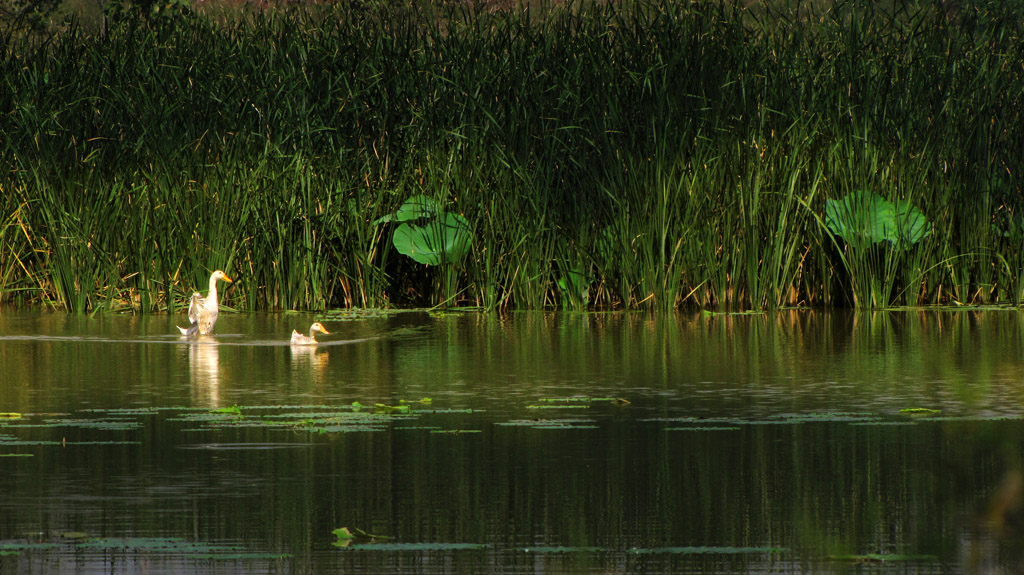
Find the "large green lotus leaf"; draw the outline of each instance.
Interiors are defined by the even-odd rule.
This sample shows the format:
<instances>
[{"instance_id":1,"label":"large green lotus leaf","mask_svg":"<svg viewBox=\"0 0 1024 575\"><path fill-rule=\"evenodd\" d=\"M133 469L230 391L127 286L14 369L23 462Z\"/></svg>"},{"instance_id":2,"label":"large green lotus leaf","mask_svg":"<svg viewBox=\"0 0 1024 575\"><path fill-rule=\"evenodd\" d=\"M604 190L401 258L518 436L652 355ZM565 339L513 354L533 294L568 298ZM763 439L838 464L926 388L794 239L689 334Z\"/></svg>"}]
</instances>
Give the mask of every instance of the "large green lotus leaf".
<instances>
[{"instance_id":1,"label":"large green lotus leaf","mask_svg":"<svg viewBox=\"0 0 1024 575\"><path fill-rule=\"evenodd\" d=\"M441 204L435 199L431 197L423 195L416 195L407 199L394 214L388 214L374 221L374 225L395 221L400 222L414 221L419 219L432 218L438 215L442 212Z\"/></svg>"},{"instance_id":2,"label":"large green lotus leaf","mask_svg":"<svg viewBox=\"0 0 1024 575\"><path fill-rule=\"evenodd\" d=\"M826 200L826 225L835 235L843 238L848 244L859 247L882 242L888 242L895 247L906 249L918 242L928 234L928 221L922 212L907 201L890 202L870 191L856 191L839 200Z\"/></svg>"},{"instance_id":3,"label":"large green lotus leaf","mask_svg":"<svg viewBox=\"0 0 1024 575\"><path fill-rule=\"evenodd\" d=\"M928 218L908 201L897 201L894 205L894 220L889 235L886 239L895 245L903 247L907 249L921 240L930 233ZM896 243L890 238L892 237L897 237Z\"/></svg>"},{"instance_id":4,"label":"large green lotus leaf","mask_svg":"<svg viewBox=\"0 0 1024 575\"><path fill-rule=\"evenodd\" d=\"M393 244L398 251L425 265L437 265L459 261L468 253L472 240L472 233L468 221L460 215L448 212L443 218L439 218L422 225L405 222L396 228L393 237Z\"/></svg>"},{"instance_id":5,"label":"large green lotus leaf","mask_svg":"<svg viewBox=\"0 0 1024 575\"><path fill-rule=\"evenodd\" d=\"M405 201L395 214L395 220L401 222L411 221L423 218L430 218L439 215L442 211L440 203L435 199L431 197L423 195L417 195L409 198Z\"/></svg>"}]
</instances>

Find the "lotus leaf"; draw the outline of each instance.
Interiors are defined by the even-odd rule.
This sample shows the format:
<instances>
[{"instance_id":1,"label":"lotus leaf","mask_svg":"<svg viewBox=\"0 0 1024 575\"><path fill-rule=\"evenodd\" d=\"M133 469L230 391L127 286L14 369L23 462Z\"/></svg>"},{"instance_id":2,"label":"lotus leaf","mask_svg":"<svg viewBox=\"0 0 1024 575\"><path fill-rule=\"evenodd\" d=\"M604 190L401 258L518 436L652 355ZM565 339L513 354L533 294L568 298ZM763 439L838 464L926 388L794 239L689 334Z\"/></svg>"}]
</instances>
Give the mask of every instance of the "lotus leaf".
<instances>
[{"instance_id":1,"label":"lotus leaf","mask_svg":"<svg viewBox=\"0 0 1024 575\"><path fill-rule=\"evenodd\" d=\"M405 222L428 218L432 218L442 212L441 204L436 200L428 196L420 195L409 197L394 214L388 214L379 218L374 221L374 225L395 221L400 222Z\"/></svg>"},{"instance_id":2,"label":"lotus leaf","mask_svg":"<svg viewBox=\"0 0 1024 575\"><path fill-rule=\"evenodd\" d=\"M459 214L447 213L422 225L406 221L397 227L393 236L393 244L399 252L410 257L419 263L427 265L437 265L459 261L468 253L472 238L472 233L468 221Z\"/></svg>"},{"instance_id":3,"label":"lotus leaf","mask_svg":"<svg viewBox=\"0 0 1024 575\"><path fill-rule=\"evenodd\" d=\"M842 238L850 245L861 247L876 243L887 242L894 247L906 250L929 234L928 221L925 215L909 202L899 200L891 202L871 192L860 190L852 193L840 200L826 200L826 225L833 234Z\"/></svg>"}]
</instances>

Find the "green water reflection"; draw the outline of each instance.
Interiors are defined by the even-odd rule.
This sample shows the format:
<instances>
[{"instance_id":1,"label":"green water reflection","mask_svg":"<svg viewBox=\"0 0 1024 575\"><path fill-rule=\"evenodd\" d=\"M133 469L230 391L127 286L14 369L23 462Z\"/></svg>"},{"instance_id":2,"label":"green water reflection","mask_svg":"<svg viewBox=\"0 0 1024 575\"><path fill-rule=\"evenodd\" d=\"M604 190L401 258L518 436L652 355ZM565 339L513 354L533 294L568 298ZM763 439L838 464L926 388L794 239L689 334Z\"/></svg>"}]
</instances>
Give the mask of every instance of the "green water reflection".
<instances>
[{"instance_id":1,"label":"green water reflection","mask_svg":"<svg viewBox=\"0 0 1024 575\"><path fill-rule=\"evenodd\" d=\"M216 336L188 341L174 335L174 317L83 317L4 312L0 318L0 513L0 572L245 572L590 573L647 571L724 572L1013 572L1024 558L1018 533L1022 439L1022 319L1017 311L957 312L931 311L860 314L789 312L766 316L596 314L435 315L411 312L372 317L335 316L320 348L292 349L286 336L314 319L305 315L222 315ZM364 542L338 548L331 530L344 525L394 537L383 546ZM621 398L621 402L539 402L568 397ZM941 410L934 418L900 415L908 406ZM240 414L210 412L236 405Z\"/></svg>"}]
</instances>

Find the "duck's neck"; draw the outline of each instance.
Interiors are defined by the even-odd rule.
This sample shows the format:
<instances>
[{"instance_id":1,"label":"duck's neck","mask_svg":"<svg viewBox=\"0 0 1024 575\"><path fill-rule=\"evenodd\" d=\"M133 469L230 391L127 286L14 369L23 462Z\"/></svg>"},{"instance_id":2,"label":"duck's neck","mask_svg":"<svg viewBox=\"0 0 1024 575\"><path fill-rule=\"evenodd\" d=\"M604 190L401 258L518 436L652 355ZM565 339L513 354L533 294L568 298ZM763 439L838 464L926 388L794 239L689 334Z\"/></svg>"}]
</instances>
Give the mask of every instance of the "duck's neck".
<instances>
[{"instance_id":1,"label":"duck's neck","mask_svg":"<svg viewBox=\"0 0 1024 575\"><path fill-rule=\"evenodd\" d=\"M209 283L209 288L207 296L207 301L211 301L216 303L217 299L217 281L215 277L211 276Z\"/></svg>"}]
</instances>

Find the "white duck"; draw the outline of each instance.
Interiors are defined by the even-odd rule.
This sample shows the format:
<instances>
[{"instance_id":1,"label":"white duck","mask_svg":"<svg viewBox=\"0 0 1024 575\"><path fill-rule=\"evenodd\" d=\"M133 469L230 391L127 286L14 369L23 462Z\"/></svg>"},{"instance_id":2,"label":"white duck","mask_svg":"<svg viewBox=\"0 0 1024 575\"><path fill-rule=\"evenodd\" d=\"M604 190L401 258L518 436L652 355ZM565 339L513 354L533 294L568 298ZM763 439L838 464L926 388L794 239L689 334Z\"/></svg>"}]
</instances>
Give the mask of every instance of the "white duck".
<instances>
[{"instance_id":1,"label":"white duck","mask_svg":"<svg viewBox=\"0 0 1024 575\"><path fill-rule=\"evenodd\" d=\"M234 281L221 270L216 270L211 274L209 282L209 290L205 299L197 292L192 295L188 313L190 324L188 328L177 327L181 333L189 336L197 334L207 335L212 333L219 314L219 307L216 283L219 279L230 283Z\"/></svg>"},{"instance_id":2,"label":"white duck","mask_svg":"<svg viewBox=\"0 0 1024 575\"><path fill-rule=\"evenodd\" d=\"M291 345L316 345L318 343L314 336L315 332L321 332L325 334L331 334L321 323L317 322L311 325L309 332L309 336L304 335L293 329L291 340Z\"/></svg>"}]
</instances>

